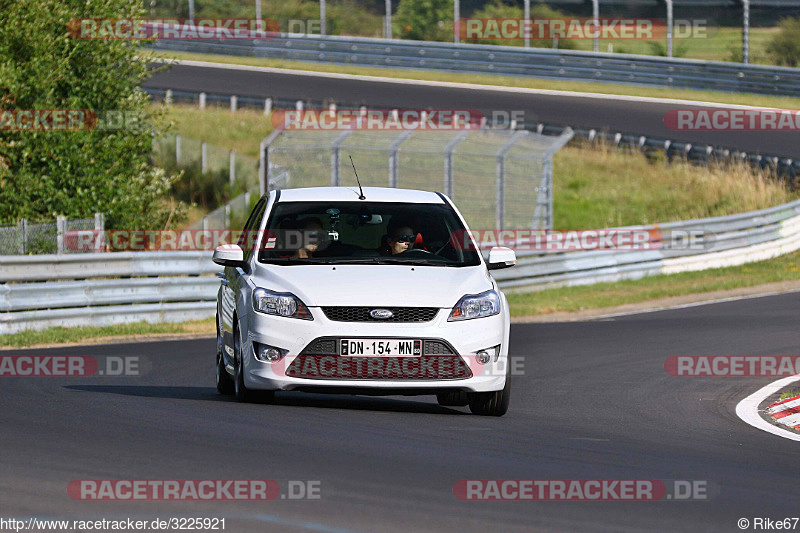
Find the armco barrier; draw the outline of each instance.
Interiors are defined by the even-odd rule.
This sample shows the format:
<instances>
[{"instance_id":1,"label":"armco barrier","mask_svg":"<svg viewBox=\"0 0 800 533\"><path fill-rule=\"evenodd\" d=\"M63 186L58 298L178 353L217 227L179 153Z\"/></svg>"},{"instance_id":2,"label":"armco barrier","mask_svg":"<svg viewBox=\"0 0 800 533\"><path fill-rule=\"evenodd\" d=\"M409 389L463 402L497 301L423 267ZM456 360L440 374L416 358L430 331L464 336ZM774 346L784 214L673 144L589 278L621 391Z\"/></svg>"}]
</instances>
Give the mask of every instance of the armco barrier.
<instances>
[{"instance_id":1,"label":"armco barrier","mask_svg":"<svg viewBox=\"0 0 800 533\"><path fill-rule=\"evenodd\" d=\"M800 94L800 69L793 68L651 56L503 46L331 36L295 36L283 34L273 39L240 41L226 40L159 40L152 45L155 49L244 56L265 57L304 61L398 68L410 68L470 73L481 73L581 81L594 81L654 86L794 96Z\"/></svg>"},{"instance_id":2,"label":"armco barrier","mask_svg":"<svg viewBox=\"0 0 800 533\"><path fill-rule=\"evenodd\" d=\"M57 326L104 325L141 321L158 322L176 322L213 316L219 280L211 275L221 269L210 261L210 251L194 252L154 252L0 257L0 334ZM555 286L578 285L735 265L771 258L800 249L800 204L799 200L788 204L742 214L635 227L665 237L660 246L652 249L635 251L622 250L549 252L519 250L517 267L493 272L500 286L507 290L536 290ZM697 247L688 249L677 245L676 236L680 231L698 233Z\"/></svg>"}]
</instances>

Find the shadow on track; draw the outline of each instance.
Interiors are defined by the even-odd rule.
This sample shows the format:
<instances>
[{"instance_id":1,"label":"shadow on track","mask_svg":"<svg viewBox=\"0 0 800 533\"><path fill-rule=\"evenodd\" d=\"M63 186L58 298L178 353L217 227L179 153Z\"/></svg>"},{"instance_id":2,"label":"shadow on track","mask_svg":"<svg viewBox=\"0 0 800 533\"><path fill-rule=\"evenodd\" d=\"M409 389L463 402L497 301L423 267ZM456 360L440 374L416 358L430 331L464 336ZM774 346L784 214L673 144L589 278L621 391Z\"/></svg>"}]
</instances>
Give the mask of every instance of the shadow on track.
<instances>
[{"instance_id":1,"label":"shadow on track","mask_svg":"<svg viewBox=\"0 0 800 533\"><path fill-rule=\"evenodd\" d=\"M456 409L440 406L434 402L424 402L393 398L350 395L324 394L285 391L276 393L274 405L282 407L298 407L374 411L461 415L469 414ZM236 403L234 397L221 395L212 387L180 386L136 386L114 385L68 385L64 389L96 393L113 394L136 397Z\"/></svg>"}]
</instances>

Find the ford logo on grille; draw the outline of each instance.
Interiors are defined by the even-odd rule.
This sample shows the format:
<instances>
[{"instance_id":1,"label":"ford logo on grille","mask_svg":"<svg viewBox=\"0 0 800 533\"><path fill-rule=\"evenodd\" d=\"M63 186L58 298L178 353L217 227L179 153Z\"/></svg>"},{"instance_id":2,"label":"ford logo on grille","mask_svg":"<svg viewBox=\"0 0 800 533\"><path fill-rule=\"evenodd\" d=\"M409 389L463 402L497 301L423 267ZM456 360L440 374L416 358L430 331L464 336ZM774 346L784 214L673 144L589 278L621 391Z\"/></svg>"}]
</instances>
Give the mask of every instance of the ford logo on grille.
<instances>
[{"instance_id":1,"label":"ford logo on grille","mask_svg":"<svg viewBox=\"0 0 800 533\"><path fill-rule=\"evenodd\" d=\"M388 319L393 317L393 312L387 309L372 309L369 314L372 318L377 319Z\"/></svg>"}]
</instances>

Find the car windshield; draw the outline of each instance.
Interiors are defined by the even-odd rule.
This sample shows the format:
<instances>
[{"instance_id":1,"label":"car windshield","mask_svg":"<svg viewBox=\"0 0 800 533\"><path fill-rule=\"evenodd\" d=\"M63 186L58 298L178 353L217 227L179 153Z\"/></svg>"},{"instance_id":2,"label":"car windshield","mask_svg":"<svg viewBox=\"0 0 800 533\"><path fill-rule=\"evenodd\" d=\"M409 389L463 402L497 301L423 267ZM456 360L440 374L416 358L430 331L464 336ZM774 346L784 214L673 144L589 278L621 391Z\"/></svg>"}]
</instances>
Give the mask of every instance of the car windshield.
<instances>
[{"instance_id":1,"label":"car windshield","mask_svg":"<svg viewBox=\"0 0 800 533\"><path fill-rule=\"evenodd\" d=\"M293 265L320 263L379 264L403 264L446 267L475 266L481 264L477 253L470 245L464 246L466 230L453 208L445 204L420 204L356 201L352 202L279 202L272 211L259 247L258 260L263 263Z\"/></svg>"}]
</instances>

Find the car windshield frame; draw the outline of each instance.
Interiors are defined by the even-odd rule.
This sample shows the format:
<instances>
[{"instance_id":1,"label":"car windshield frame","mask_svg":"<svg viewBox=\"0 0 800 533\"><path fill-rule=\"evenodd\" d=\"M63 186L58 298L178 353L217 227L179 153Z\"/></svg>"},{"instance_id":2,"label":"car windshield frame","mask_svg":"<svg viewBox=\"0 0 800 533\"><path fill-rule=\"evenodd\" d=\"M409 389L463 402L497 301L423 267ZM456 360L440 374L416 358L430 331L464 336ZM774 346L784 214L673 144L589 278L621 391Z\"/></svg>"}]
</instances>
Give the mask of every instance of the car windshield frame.
<instances>
[{"instance_id":1,"label":"car windshield frame","mask_svg":"<svg viewBox=\"0 0 800 533\"><path fill-rule=\"evenodd\" d=\"M363 265L399 265L462 268L482 265L480 254L469 239L464 246L463 240L468 238L468 231L461 218L449 203L370 202L361 200L347 201L276 202L271 208L262 234L258 240L257 262L261 264L287 266L344 264ZM394 218L396 224L417 223L413 230L422 243L410 242L408 251L382 256L380 247L386 242L387 231ZM287 231L302 235L323 234L325 246L312 256L302 257L287 254L298 250L280 245ZM362 234L383 235L375 240L377 247L361 246L349 240L360 228L365 228ZM313 217L323 223L323 230L299 227ZM351 252L344 255L334 254L338 250ZM426 234L434 237L426 241ZM344 235L344 242L337 238ZM331 215L331 209L338 212Z\"/></svg>"}]
</instances>

